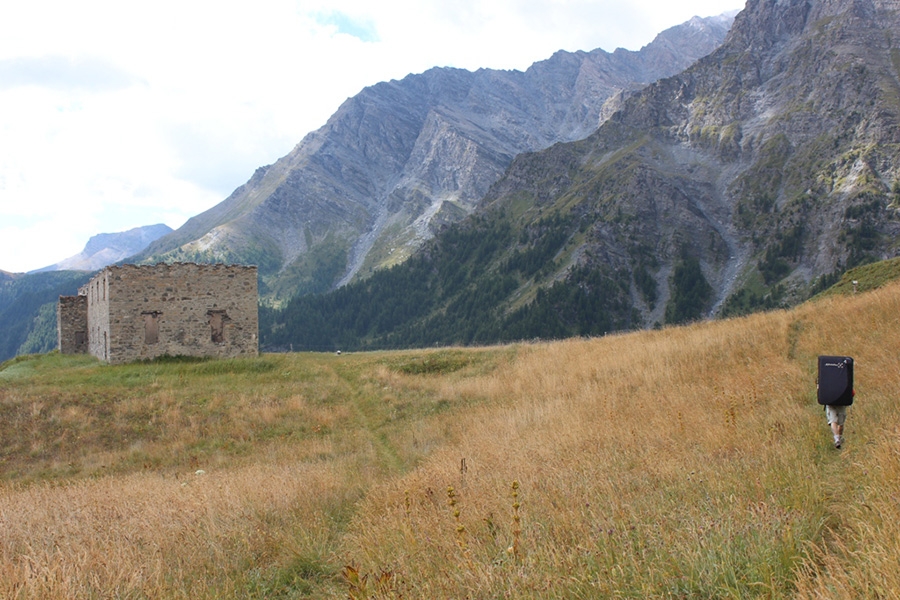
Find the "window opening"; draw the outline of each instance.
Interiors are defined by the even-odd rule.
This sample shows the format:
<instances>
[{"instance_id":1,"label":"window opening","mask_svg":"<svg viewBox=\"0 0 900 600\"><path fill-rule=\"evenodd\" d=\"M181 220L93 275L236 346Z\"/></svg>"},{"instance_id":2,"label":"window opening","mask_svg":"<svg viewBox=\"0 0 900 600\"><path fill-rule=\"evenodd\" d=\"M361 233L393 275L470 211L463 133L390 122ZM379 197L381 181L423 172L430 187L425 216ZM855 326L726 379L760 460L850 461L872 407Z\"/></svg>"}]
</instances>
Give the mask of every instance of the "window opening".
<instances>
[{"instance_id":1,"label":"window opening","mask_svg":"<svg viewBox=\"0 0 900 600\"><path fill-rule=\"evenodd\" d=\"M217 344L221 344L225 342L224 335L225 323L230 319L224 310L211 310L206 314L208 314L211 333L211 341Z\"/></svg>"},{"instance_id":2,"label":"window opening","mask_svg":"<svg viewBox=\"0 0 900 600\"><path fill-rule=\"evenodd\" d=\"M143 312L142 314L144 321L145 344L152 345L158 343L159 337L159 317L162 313L158 311Z\"/></svg>"}]
</instances>

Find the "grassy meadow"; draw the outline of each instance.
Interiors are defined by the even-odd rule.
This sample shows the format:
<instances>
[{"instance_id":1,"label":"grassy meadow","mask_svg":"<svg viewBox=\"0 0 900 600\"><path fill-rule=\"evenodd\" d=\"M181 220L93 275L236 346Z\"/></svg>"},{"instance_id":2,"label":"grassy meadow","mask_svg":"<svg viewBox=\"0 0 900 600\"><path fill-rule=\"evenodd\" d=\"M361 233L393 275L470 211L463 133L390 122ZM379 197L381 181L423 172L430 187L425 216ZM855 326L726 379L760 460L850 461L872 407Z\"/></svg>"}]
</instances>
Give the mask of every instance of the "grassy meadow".
<instances>
[{"instance_id":1,"label":"grassy meadow","mask_svg":"<svg viewBox=\"0 0 900 600\"><path fill-rule=\"evenodd\" d=\"M290 354L229 361L166 361L110 367L88 358L53 354L16 359L0 366L0 598L900 598L900 411L896 400L900 384L900 283L863 293L829 296L788 311L605 338L477 349L452 349L345 354ZM849 413L843 450L835 450L814 390L818 354L848 354L856 359L856 403Z\"/></svg>"}]
</instances>

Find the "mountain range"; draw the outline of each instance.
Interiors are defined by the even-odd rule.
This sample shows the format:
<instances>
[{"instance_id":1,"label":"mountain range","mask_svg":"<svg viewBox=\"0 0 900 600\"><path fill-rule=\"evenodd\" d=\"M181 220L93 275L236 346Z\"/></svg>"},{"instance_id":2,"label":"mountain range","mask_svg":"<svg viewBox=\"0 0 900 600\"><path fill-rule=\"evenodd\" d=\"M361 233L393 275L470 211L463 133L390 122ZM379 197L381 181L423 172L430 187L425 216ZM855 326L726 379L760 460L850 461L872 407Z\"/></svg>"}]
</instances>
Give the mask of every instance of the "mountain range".
<instances>
[{"instance_id":1,"label":"mountain range","mask_svg":"<svg viewBox=\"0 0 900 600\"><path fill-rule=\"evenodd\" d=\"M662 76L677 72L722 43L734 13L706 19L697 18L663 32L640 51L559 52L523 72L482 69L475 72L438 68L400 80L376 84L347 100L321 129L308 135L289 155L259 170L226 200L172 232L157 226L93 237L80 254L30 274L0 274L0 361L19 353L48 351L55 346L55 299L61 294L74 294L88 276L86 272L115 262L216 261L259 264L261 275L260 289L266 303L329 290L403 261L436 232L468 216L516 154L587 135L616 108L625 95Z\"/></svg>"},{"instance_id":2,"label":"mountain range","mask_svg":"<svg viewBox=\"0 0 900 600\"><path fill-rule=\"evenodd\" d=\"M115 263L129 258L144 250L150 243L173 231L171 227L164 224L158 224L133 228L127 231L115 233L103 233L92 236L80 253L49 266L37 270L32 272L59 271L64 270L87 271L94 271Z\"/></svg>"},{"instance_id":3,"label":"mountain range","mask_svg":"<svg viewBox=\"0 0 900 600\"><path fill-rule=\"evenodd\" d=\"M132 261L184 260L258 263L263 297L259 330L264 349L353 349L477 343L587 335L738 314L796 303L825 288L850 267L895 256L900 222L900 54L898 4L884 0L749 0L726 34L733 17L697 19L663 33L641 51L558 53L524 72L438 69L373 86L345 102L323 128L307 136L289 155L258 171L225 201L151 244Z\"/></svg>"},{"instance_id":4,"label":"mountain range","mask_svg":"<svg viewBox=\"0 0 900 600\"><path fill-rule=\"evenodd\" d=\"M601 257L604 265L635 271L641 262L639 247L660 264L652 273L661 292L658 303L644 307L652 319L661 317L659 309L671 295L670 275L683 252L697 259L713 290L703 315L720 310L729 298L782 284L786 294L801 294L814 279L865 262L895 256L898 225L896 214L900 176L898 115L900 111L900 44L897 39L898 4L874 0L778 1L749 0L723 46L682 73L655 83L630 99L595 133L585 141L518 158L485 204L503 206L527 192L537 207L571 213L588 226L581 252Z\"/></svg>"},{"instance_id":5,"label":"mountain range","mask_svg":"<svg viewBox=\"0 0 900 600\"><path fill-rule=\"evenodd\" d=\"M321 297L295 298L284 310L265 315L265 336L274 345L325 348L330 344L363 348L462 343L484 343L514 339L602 334L609 331L663 325L796 303L827 285L848 267L896 256L900 200L900 52L898 3L879 0L749 0L722 45L687 69L627 96L594 133L584 139L517 156L471 217L436 237L405 265Z\"/></svg>"},{"instance_id":6,"label":"mountain range","mask_svg":"<svg viewBox=\"0 0 900 600\"><path fill-rule=\"evenodd\" d=\"M257 264L261 270L261 294L276 298L326 291L372 274L375 270L403 262L439 229L469 215L518 154L586 137L609 115L623 94L680 71L721 44L734 16L696 18L663 32L640 51L559 52L523 72L483 69L473 72L445 67L370 86L345 102L321 129L306 136L288 155L258 171L221 204L189 220L183 227L153 243L137 260L225 261Z\"/></svg>"}]
</instances>

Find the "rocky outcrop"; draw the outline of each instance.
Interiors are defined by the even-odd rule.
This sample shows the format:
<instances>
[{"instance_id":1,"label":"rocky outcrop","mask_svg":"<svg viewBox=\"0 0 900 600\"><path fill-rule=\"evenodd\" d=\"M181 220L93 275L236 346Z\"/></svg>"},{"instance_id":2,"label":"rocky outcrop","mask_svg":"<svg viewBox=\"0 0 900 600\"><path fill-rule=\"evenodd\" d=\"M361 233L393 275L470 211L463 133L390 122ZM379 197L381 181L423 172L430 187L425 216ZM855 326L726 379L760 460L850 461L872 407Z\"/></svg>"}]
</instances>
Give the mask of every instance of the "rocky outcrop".
<instances>
[{"instance_id":1,"label":"rocky outcrop","mask_svg":"<svg viewBox=\"0 0 900 600\"><path fill-rule=\"evenodd\" d=\"M284 296L325 290L372 273L375 269L402 262L439 228L470 213L516 155L585 137L597 128L605 114L604 103L617 94L631 92L653 81L678 72L719 45L730 25L731 16L693 20L662 33L641 51L560 52L522 72L484 69L472 72L444 67L373 86L345 102L321 129L308 135L291 153L270 166L259 169L250 180L219 205L194 218L177 231L153 244L141 258L180 260L226 260L259 263L264 283L263 294Z\"/></svg>"},{"instance_id":2,"label":"rocky outcrop","mask_svg":"<svg viewBox=\"0 0 900 600\"><path fill-rule=\"evenodd\" d=\"M699 262L713 292L702 314L733 313L800 300L832 275L861 263L896 256L899 227L896 208L900 200L900 47L900 8L896 3L873 0L750 0L721 48L678 75L663 79L621 102L621 109L586 141L518 158L489 198L490 205L509 205L529 195L545 215L548 210L572 210L586 229L578 264L603 264L633 274L648 269L661 293L652 304L641 298L635 278L632 294L647 323L665 322L665 310L673 292L672 272L686 254Z\"/></svg>"}]
</instances>

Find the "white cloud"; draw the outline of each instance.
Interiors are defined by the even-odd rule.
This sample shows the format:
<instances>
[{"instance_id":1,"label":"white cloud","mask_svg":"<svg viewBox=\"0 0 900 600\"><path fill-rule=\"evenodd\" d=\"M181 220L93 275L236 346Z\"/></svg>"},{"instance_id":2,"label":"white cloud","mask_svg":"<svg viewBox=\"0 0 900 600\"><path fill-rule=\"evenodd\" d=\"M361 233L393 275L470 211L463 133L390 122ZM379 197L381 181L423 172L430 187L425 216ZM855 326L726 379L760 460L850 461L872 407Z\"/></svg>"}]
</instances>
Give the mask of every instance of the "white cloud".
<instances>
[{"instance_id":1,"label":"white cloud","mask_svg":"<svg viewBox=\"0 0 900 600\"><path fill-rule=\"evenodd\" d=\"M697 15L706 16L741 7L740 0L692 0L684 2L585 0L461 0L451 3L441 0L264 0L257 2L160 0L148 4L113 0L34 0L0 4L0 269L24 271L51 264L80 251L91 235L162 222L174 227L225 198L257 168L284 155L309 132L320 127L345 99L372 84L439 66L467 68L524 68L558 50L640 48L661 30Z\"/></svg>"}]
</instances>

